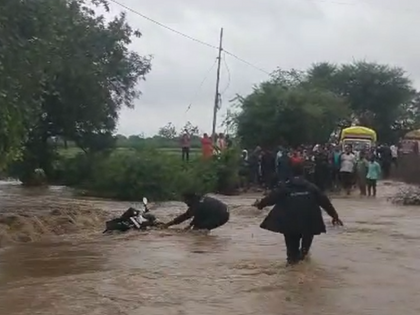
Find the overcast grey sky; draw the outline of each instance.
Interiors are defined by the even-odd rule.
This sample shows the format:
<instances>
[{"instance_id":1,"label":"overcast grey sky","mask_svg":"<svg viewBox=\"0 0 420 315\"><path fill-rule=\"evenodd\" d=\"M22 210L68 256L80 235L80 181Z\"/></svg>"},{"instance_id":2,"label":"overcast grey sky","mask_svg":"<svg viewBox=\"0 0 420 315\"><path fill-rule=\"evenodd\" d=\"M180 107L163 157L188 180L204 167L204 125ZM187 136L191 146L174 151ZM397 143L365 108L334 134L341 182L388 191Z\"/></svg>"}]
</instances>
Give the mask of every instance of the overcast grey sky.
<instances>
[{"instance_id":1,"label":"overcast grey sky","mask_svg":"<svg viewBox=\"0 0 420 315\"><path fill-rule=\"evenodd\" d=\"M325 61L336 62L349 62L355 59L363 59L397 65L405 68L413 80L420 82L420 45L418 39L420 0L225 0L152 0L116 0L130 8L188 35L217 46L220 27L225 27L224 48L259 68L270 72L279 66L286 69L293 68L303 69L315 62ZM131 12L127 12L128 22L143 33L143 37L134 41L132 48L140 53L153 55L152 70L140 87L143 94L137 102L134 110L124 109L121 114L118 132L126 135L143 133L150 136L168 122L172 122L179 128L189 121L198 126L202 132L210 132L214 97L216 66L200 89L198 88L216 59L217 51L180 36L156 25ZM226 55L226 64L222 64L221 91L225 91L219 117L219 123L229 105L228 100L238 93L244 95L250 92L253 85L267 79L267 74ZM126 10L111 2L111 13L116 14ZM187 111L189 103L192 107Z\"/></svg>"}]
</instances>

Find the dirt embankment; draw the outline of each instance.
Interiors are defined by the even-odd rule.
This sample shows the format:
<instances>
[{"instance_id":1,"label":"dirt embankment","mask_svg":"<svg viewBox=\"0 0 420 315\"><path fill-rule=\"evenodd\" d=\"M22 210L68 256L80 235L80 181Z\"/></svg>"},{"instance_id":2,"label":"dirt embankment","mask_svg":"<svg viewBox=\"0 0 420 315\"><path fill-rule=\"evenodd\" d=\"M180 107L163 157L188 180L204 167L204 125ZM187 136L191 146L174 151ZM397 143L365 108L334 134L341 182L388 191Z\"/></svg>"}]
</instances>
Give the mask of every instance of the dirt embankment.
<instances>
[{"instance_id":1,"label":"dirt embankment","mask_svg":"<svg viewBox=\"0 0 420 315\"><path fill-rule=\"evenodd\" d=\"M414 154L408 154L402 155L398 158L398 167L393 166L391 170L391 178L410 184L419 185L420 183L420 155Z\"/></svg>"}]
</instances>

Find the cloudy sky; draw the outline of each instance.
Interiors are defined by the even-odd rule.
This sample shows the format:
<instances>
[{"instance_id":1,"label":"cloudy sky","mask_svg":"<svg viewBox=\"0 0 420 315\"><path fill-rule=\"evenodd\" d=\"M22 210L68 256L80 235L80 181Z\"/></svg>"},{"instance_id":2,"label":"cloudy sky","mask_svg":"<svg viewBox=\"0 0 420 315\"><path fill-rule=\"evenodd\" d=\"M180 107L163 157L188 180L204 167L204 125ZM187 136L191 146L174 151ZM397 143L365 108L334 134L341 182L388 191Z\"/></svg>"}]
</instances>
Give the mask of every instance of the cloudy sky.
<instances>
[{"instance_id":1,"label":"cloudy sky","mask_svg":"<svg viewBox=\"0 0 420 315\"><path fill-rule=\"evenodd\" d=\"M226 1L218 0L116 0L121 4L190 36L217 47L220 27L224 28L224 49L251 63L253 67L228 55L224 56L221 79L222 105L218 118L221 122L231 99L238 93L244 95L250 92L253 85L267 79L267 74L263 70L270 72L277 67L304 69L313 63L322 61L347 62L357 59L381 62L404 67L414 81L420 82L420 45L418 39L420 1L416 0L232 0ZM111 13L116 14L125 10L130 24L142 32L143 37L134 41L132 48L142 54L153 55L152 71L139 86L143 94L133 110L124 110L120 116L119 132L126 135L137 134L153 135L162 126L170 121L180 128L188 121L198 126L202 132L210 132L211 128L216 72L215 62L217 54L216 50L183 37L159 26L111 2Z\"/></svg>"}]
</instances>

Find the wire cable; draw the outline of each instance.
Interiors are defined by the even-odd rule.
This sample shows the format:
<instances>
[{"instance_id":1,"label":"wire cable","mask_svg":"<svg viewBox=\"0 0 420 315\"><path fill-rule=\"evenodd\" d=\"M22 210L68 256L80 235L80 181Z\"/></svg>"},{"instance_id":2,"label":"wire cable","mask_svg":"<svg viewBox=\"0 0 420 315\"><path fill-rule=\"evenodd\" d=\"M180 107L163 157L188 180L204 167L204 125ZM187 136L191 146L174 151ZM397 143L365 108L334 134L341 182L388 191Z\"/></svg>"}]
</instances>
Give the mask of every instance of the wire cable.
<instances>
[{"instance_id":1,"label":"wire cable","mask_svg":"<svg viewBox=\"0 0 420 315\"><path fill-rule=\"evenodd\" d=\"M270 76L271 76L271 73L259 67L258 67L251 63L247 61L228 51L224 50L225 54L226 54L240 61L257 70Z\"/></svg>"},{"instance_id":2,"label":"wire cable","mask_svg":"<svg viewBox=\"0 0 420 315\"><path fill-rule=\"evenodd\" d=\"M181 36L213 49L218 49L218 47L188 35L172 28L147 16L123 4L115 0L108 0L113 3L114 3L131 12L155 24L159 26L177 34Z\"/></svg>"},{"instance_id":3,"label":"wire cable","mask_svg":"<svg viewBox=\"0 0 420 315\"><path fill-rule=\"evenodd\" d=\"M208 78L211 72L215 66L217 62L217 57L212 65L206 73L203 79L199 85L190 102L188 106L186 111L184 112L186 113L190 110L194 101L198 95L203 85Z\"/></svg>"},{"instance_id":4,"label":"wire cable","mask_svg":"<svg viewBox=\"0 0 420 315\"><path fill-rule=\"evenodd\" d=\"M166 25L141 13L123 4L116 0L108 0L111 2L137 15L153 23L174 33L190 40L213 49L220 49L216 46L208 43L199 39L193 37L177 30ZM247 61L228 51L222 50L227 54L236 59L244 63L253 68L266 74L270 75L270 73L258 67Z\"/></svg>"},{"instance_id":5,"label":"wire cable","mask_svg":"<svg viewBox=\"0 0 420 315\"><path fill-rule=\"evenodd\" d=\"M225 92L229 89L231 82L231 75L229 67L226 61L226 54L224 51L223 56L223 61L226 71L228 75L228 81L226 86L222 91L220 94L221 96L225 94Z\"/></svg>"},{"instance_id":6,"label":"wire cable","mask_svg":"<svg viewBox=\"0 0 420 315\"><path fill-rule=\"evenodd\" d=\"M116 0L108 0L111 2L139 16L153 23L174 33L178 35L193 41L209 48L215 49L219 49L218 47L209 43L186 34L173 28L168 26L133 9ZM223 50L226 54L251 67L261 72L271 76L271 73L257 66L246 60L227 50ZM324 3L328 3L337 5L352 6L357 6L361 3L348 2L333 0L300 0L302 1L317 2ZM373 4L368 0L362 0L362 4ZM387 7L381 6L381 10ZM394 8L391 9L394 10Z\"/></svg>"}]
</instances>

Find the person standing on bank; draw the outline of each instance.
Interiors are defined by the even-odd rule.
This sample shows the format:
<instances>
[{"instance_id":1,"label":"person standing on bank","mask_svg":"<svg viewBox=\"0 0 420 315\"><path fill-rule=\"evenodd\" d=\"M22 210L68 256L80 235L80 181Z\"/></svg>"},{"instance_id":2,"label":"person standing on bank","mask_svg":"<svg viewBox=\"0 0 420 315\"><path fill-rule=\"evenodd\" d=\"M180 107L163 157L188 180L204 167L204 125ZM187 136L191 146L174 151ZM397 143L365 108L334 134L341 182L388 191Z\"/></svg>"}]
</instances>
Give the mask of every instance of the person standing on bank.
<instances>
[{"instance_id":1,"label":"person standing on bank","mask_svg":"<svg viewBox=\"0 0 420 315\"><path fill-rule=\"evenodd\" d=\"M340 156L340 177L342 184L343 187L347 195L350 195L353 184L355 172L356 164L356 156L352 153L352 149L350 146L346 146L344 151Z\"/></svg>"},{"instance_id":2,"label":"person standing on bank","mask_svg":"<svg viewBox=\"0 0 420 315\"><path fill-rule=\"evenodd\" d=\"M297 263L304 259L308 254L311 247L314 236L326 232L326 227L322 217L321 208L325 210L332 218L332 224L342 226L343 224L328 197L316 186L303 178L303 166L297 165L292 168L293 176L290 180L280 184L280 187L261 200L257 200L253 205L259 209L274 205L274 206L260 226L263 229L274 232L283 234L287 250L287 260L289 266Z\"/></svg>"},{"instance_id":3,"label":"person standing on bank","mask_svg":"<svg viewBox=\"0 0 420 315\"><path fill-rule=\"evenodd\" d=\"M189 134L187 130L184 130L184 132L181 137L180 141L181 147L181 156L183 161L189 161L190 153L191 139Z\"/></svg>"},{"instance_id":4,"label":"person standing on bank","mask_svg":"<svg viewBox=\"0 0 420 315\"><path fill-rule=\"evenodd\" d=\"M381 175L381 169L380 165L376 160L374 155L372 155L368 164L367 169L367 173L366 178L367 182L368 194L369 198L373 193L373 197L376 197L376 192L377 182L379 179Z\"/></svg>"}]
</instances>

